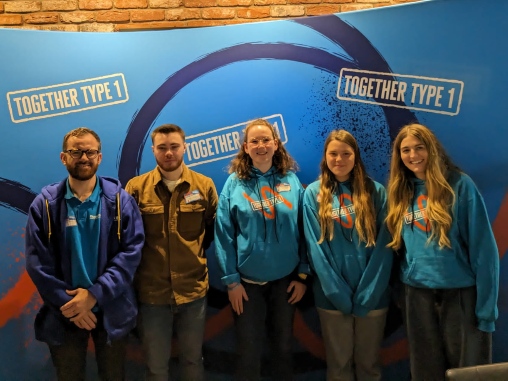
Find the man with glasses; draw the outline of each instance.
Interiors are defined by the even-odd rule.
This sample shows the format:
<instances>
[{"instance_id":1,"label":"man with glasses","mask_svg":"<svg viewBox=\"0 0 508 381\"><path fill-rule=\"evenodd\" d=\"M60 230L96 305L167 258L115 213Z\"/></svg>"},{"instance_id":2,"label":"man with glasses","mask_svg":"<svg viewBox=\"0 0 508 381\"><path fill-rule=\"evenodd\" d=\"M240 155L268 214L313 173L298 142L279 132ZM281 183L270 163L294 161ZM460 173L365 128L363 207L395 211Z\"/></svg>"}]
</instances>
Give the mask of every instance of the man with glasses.
<instances>
[{"instance_id":1,"label":"man with glasses","mask_svg":"<svg viewBox=\"0 0 508 381\"><path fill-rule=\"evenodd\" d=\"M211 179L189 169L182 161L186 148L184 131L176 125L166 124L155 128L151 135L153 152L158 166L151 171L131 179L125 188L137 201L140 208L146 233L142 259L136 275L135 285L140 304L138 326L147 364L146 381L168 381L172 339L174 331L178 339L180 380L204 381L204 372L202 358L202 346L206 313L206 296L208 288L208 275L205 251L213 239L213 227L218 198L214 184Z\"/></svg>"},{"instance_id":2,"label":"man with glasses","mask_svg":"<svg viewBox=\"0 0 508 381\"><path fill-rule=\"evenodd\" d=\"M122 189L117 179L95 175L102 158L100 138L94 131L83 127L72 130L64 136L60 159L70 175L62 181L45 187L30 206L26 231L26 268L44 302L36 318L35 329L36 338L48 344L59 381L66 380L72 381L85 379L88 340L91 335L94 342L100 380L125 380L124 363L129 332L135 326L137 310L132 281L140 260L144 238L143 223L137 206L133 198Z\"/></svg>"}]
</instances>

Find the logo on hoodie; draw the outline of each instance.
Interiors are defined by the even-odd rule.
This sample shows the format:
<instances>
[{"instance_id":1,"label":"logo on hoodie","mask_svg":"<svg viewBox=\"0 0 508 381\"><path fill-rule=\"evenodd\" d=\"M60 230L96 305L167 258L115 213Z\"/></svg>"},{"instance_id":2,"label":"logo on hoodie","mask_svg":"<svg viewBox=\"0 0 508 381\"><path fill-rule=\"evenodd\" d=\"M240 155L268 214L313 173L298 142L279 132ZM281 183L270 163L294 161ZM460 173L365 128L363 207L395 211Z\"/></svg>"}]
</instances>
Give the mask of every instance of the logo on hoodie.
<instances>
[{"instance_id":1,"label":"logo on hoodie","mask_svg":"<svg viewBox=\"0 0 508 381\"><path fill-rule=\"evenodd\" d=\"M250 202L251 208L254 212L261 211L266 218L273 219L275 216L275 204L284 204L290 209L292 209L292 203L290 202L276 191L268 186L263 186L260 190L261 200L256 200L251 197L245 192L243 194L245 198Z\"/></svg>"},{"instance_id":2,"label":"logo on hoodie","mask_svg":"<svg viewBox=\"0 0 508 381\"><path fill-rule=\"evenodd\" d=\"M332 208L332 219L339 223L346 228L352 228L354 223L353 216L355 213L354 205L353 204L351 195L346 194L342 194L338 198L339 204L339 208ZM345 200L349 201L347 205L345 204Z\"/></svg>"},{"instance_id":3,"label":"logo on hoodie","mask_svg":"<svg viewBox=\"0 0 508 381\"><path fill-rule=\"evenodd\" d=\"M421 194L423 195L418 196L417 201L417 205L416 205L418 209L410 209L404 216L404 221L406 225L412 224L419 229L425 232L430 231L430 225L428 221L426 210L427 200L428 196Z\"/></svg>"}]
</instances>

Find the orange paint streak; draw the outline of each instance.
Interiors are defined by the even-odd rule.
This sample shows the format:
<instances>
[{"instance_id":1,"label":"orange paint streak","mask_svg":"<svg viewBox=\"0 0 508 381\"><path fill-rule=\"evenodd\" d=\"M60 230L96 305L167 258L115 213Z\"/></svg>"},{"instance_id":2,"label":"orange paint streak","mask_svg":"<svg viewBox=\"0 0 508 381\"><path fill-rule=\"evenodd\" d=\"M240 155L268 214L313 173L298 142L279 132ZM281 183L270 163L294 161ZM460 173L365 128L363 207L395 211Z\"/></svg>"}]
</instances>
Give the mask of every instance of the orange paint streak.
<instances>
[{"instance_id":1,"label":"orange paint streak","mask_svg":"<svg viewBox=\"0 0 508 381\"><path fill-rule=\"evenodd\" d=\"M314 356L320 359L325 360L325 352L324 345L322 339L311 330L306 323L303 318L299 310L296 310L294 319L293 332L294 336L305 349Z\"/></svg>"},{"instance_id":2,"label":"orange paint streak","mask_svg":"<svg viewBox=\"0 0 508 381\"><path fill-rule=\"evenodd\" d=\"M497 244L500 257L501 259L508 249L508 235L506 233L508 226L508 192L504 198L502 202L501 206L495 219L492 225L493 230L494 234Z\"/></svg>"},{"instance_id":3,"label":"orange paint streak","mask_svg":"<svg viewBox=\"0 0 508 381\"><path fill-rule=\"evenodd\" d=\"M229 305L218 312L218 313L208 318L206 322L205 327L204 342L211 339L225 331L226 329L234 324L233 314L230 303Z\"/></svg>"},{"instance_id":4,"label":"orange paint streak","mask_svg":"<svg viewBox=\"0 0 508 381\"><path fill-rule=\"evenodd\" d=\"M4 326L10 319L14 319L19 317L23 311L24 307L28 304L31 299L33 294L36 290L36 288L25 270L20 276L17 282L0 301L0 328Z\"/></svg>"},{"instance_id":5,"label":"orange paint streak","mask_svg":"<svg viewBox=\"0 0 508 381\"><path fill-rule=\"evenodd\" d=\"M398 341L389 347L383 348L381 349L380 354L381 361L383 365L387 365L395 363L409 358L409 351L407 338L402 340Z\"/></svg>"}]
</instances>

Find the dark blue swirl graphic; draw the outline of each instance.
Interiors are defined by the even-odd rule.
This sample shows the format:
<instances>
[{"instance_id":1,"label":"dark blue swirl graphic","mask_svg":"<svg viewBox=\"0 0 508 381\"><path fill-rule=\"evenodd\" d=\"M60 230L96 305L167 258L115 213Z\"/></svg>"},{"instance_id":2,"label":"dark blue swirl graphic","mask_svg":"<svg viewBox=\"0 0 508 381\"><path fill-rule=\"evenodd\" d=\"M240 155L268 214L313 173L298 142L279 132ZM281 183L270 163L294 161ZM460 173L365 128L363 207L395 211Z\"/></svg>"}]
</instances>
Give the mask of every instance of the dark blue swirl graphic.
<instances>
[{"instance_id":1,"label":"dark blue swirl graphic","mask_svg":"<svg viewBox=\"0 0 508 381\"><path fill-rule=\"evenodd\" d=\"M379 52L359 31L336 16L331 15L320 17L303 19L294 21L304 26L311 28L341 46L354 62L316 48L285 43L245 43L223 49L209 54L195 61L171 75L149 98L139 111L134 115L121 150L119 161L118 176L123 185L133 177L139 174L143 149L149 130L156 118L171 99L184 87L205 74L230 64L243 61L263 59L287 60L312 65L317 68L333 74L338 75L343 67L350 67L387 73L392 71ZM406 109L382 106L390 132L391 137L395 135L397 130L405 123L416 120L414 114Z\"/></svg>"}]
</instances>

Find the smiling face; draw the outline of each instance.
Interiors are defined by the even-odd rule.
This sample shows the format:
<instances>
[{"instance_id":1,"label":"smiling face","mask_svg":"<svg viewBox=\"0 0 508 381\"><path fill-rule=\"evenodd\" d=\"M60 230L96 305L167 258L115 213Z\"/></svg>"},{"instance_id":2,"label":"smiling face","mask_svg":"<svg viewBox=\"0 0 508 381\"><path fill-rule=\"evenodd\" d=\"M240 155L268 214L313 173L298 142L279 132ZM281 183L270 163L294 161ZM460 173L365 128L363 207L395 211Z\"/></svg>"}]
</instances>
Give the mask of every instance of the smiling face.
<instances>
[{"instance_id":1,"label":"smiling face","mask_svg":"<svg viewBox=\"0 0 508 381\"><path fill-rule=\"evenodd\" d=\"M350 173L354 167L355 163L355 154L353 148L349 145L343 142L336 140L331 140L326 149L326 163L328 168L333 174L338 181L343 182L349 179Z\"/></svg>"},{"instance_id":2,"label":"smiling face","mask_svg":"<svg viewBox=\"0 0 508 381\"><path fill-rule=\"evenodd\" d=\"M102 153L99 152L96 157L91 159L86 156L86 154L82 154L80 158L74 158L67 152L61 152L60 157L62 162L66 167L70 176L75 180L84 181L90 180L96 174L99 165L102 159ZM67 140L65 150L80 150L84 151L89 150L100 150L100 144L92 134L87 133L79 136L70 136Z\"/></svg>"},{"instance_id":3,"label":"smiling face","mask_svg":"<svg viewBox=\"0 0 508 381\"><path fill-rule=\"evenodd\" d=\"M244 150L249 155L252 160L252 165L264 173L272 167L274 153L278 148L278 143L273 134L270 128L264 125L253 125L247 130L246 141L244 144Z\"/></svg>"},{"instance_id":4,"label":"smiling face","mask_svg":"<svg viewBox=\"0 0 508 381\"><path fill-rule=\"evenodd\" d=\"M425 180L426 177L425 172L427 167L428 161L428 153L427 148L423 142L417 138L411 135L409 135L401 141L400 150L401 159L405 166L414 173L415 176L420 179Z\"/></svg>"}]
</instances>

